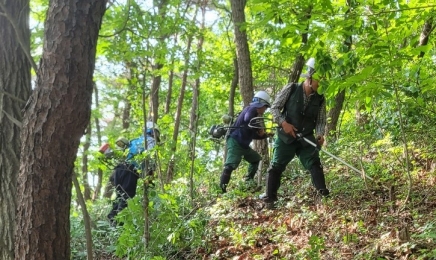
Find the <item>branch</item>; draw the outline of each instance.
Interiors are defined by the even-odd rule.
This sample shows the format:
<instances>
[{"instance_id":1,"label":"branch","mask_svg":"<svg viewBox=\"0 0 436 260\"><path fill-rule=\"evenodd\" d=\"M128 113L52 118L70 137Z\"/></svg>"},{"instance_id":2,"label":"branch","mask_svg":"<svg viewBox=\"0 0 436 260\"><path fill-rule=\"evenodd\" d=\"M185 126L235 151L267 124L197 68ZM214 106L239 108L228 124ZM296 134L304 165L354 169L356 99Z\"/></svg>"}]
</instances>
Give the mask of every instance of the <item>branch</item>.
<instances>
[{"instance_id":1,"label":"branch","mask_svg":"<svg viewBox=\"0 0 436 260\"><path fill-rule=\"evenodd\" d=\"M35 72L37 71L37 66L30 53L30 46L26 46L17 22L13 17L11 17L7 10L5 5L0 1L0 9L4 10L1 14L7 18L11 24L16 34L17 38L17 40Z\"/></svg>"},{"instance_id":2,"label":"branch","mask_svg":"<svg viewBox=\"0 0 436 260\"><path fill-rule=\"evenodd\" d=\"M0 94L3 94L9 97L13 100L17 101L23 104L27 103L26 102L26 101L14 96L14 95L11 94L7 92L0 90Z\"/></svg>"},{"instance_id":3,"label":"branch","mask_svg":"<svg viewBox=\"0 0 436 260\"><path fill-rule=\"evenodd\" d=\"M16 119L11 115L9 114L4 110L1 111L6 115L9 120L10 120L16 125L20 128L22 127L22 123Z\"/></svg>"}]
</instances>

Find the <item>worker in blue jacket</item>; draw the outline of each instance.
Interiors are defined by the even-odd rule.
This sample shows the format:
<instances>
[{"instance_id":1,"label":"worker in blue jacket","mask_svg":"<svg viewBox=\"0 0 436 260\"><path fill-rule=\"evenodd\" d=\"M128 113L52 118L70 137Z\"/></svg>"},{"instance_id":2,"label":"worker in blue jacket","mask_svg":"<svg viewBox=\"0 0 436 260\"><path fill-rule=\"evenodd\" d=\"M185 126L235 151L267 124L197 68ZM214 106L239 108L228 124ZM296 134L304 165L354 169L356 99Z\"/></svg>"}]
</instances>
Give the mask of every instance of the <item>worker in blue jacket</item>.
<instances>
[{"instance_id":1,"label":"worker in blue jacket","mask_svg":"<svg viewBox=\"0 0 436 260\"><path fill-rule=\"evenodd\" d=\"M145 136L143 135L130 141L125 138L120 138L116 141L116 145L121 148L128 151L125 161L116 166L110 178L110 181L115 188L117 194L111 211L107 216L111 223L111 224L115 224L115 216L123 209L127 206L127 199L132 198L136 195L136 190L138 178L140 177L140 173L144 164L136 159L135 156L147 150L154 148L158 139L159 142L159 128L154 122L147 122L145 132ZM155 168L154 163L149 163L149 165L145 171L147 175L153 175ZM144 140L147 140L147 146L145 146Z\"/></svg>"}]
</instances>

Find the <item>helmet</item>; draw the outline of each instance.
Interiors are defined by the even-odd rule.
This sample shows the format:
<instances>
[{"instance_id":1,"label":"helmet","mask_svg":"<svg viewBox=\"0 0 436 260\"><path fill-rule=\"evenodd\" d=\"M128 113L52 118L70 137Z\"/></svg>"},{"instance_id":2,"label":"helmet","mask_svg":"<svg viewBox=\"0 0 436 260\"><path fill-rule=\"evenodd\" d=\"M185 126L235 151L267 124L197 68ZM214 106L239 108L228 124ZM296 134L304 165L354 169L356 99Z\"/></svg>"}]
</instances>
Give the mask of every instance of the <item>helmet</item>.
<instances>
[{"instance_id":1,"label":"helmet","mask_svg":"<svg viewBox=\"0 0 436 260\"><path fill-rule=\"evenodd\" d=\"M268 93L264 91L258 91L254 96L251 103L249 104L254 106L257 108L259 108L265 106L270 107L270 97Z\"/></svg>"},{"instance_id":2,"label":"helmet","mask_svg":"<svg viewBox=\"0 0 436 260\"><path fill-rule=\"evenodd\" d=\"M313 74L316 72L315 67L315 59L313 58L309 58L309 59L306 63L305 65L307 66L307 72L302 74L301 76L307 78L312 78Z\"/></svg>"},{"instance_id":3,"label":"helmet","mask_svg":"<svg viewBox=\"0 0 436 260\"><path fill-rule=\"evenodd\" d=\"M159 131L159 128L157 124L153 122L149 121L147 121L146 124L147 131L149 129L154 129Z\"/></svg>"},{"instance_id":4,"label":"helmet","mask_svg":"<svg viewBox=\"0 0 436 260\"><path fill-rule=\"evenodd\" d=\"M117 139L115 143L116 143L117 146L123 149L129 146L130 142L125 138L123 137L121 137Z\"/></svg>"},{"instance_id":5,"label":"helmet","mask_svg":"<svg viewBox=\"0 0 436 260\"><path fill-rule=\"evenodd\" d=\"M307 61L306 66L308 66L310 68L315 69L315 59L313 58L311 58Z\"/></svg>"},{"instance_id":6,"label":"helmet","mask_svg":"<svg viewBox=\"0 0 436 260\"><path fill-rule=\"evenodd\" d=\"M151 121L147 121L149 122L146 122L146 127L145 132L144 134L152 137L155 138L158 143L160 142L160 132L159 128L157 124Z\"/></svg>"}]
</instances>

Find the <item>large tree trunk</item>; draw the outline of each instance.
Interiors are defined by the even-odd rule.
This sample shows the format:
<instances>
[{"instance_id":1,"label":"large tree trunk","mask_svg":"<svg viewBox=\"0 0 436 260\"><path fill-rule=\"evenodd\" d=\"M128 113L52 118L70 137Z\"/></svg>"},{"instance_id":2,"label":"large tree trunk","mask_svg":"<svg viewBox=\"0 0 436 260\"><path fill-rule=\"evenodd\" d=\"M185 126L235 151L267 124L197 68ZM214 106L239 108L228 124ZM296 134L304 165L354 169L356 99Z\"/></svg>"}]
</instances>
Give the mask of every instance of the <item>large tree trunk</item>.
<instances>
[{"instance_id":1,"label":"large tree trunk","mask_svg":"<svg viewBox=\"0 0 436 260\"><path fill-rule=\"evenodd\" d=\"M30 94L31 88L31 66L25 52L30 49L30 35L28 23L29 9L29 0L5 0L0 6L0 12L4 15L0 15L0 109L0 203L1 207L0 236L0 259L5 260L14 259L14 224L16 205L16 183L19 169L20 157L20 126L22 119L22 110ZM17 35L20 34L21 44L26 47L26 51L20 44ZM14 25L18 31L15 32Z\"/></svg>"},{"instance_id":2,"label":"large tree trunk","mask_svg":"<svg viewBox=\"0 0 436 260\"><path fill-rule=\"evenodd\" d=\"M52 0L48 9L43 50L36 86L24 116L22 134L22 157L18 179L15 254L16 259L70 259L70 212L72 177L79 142L89 121L93 83L92 79L94 70L97 39L102 17L105 10L106 0L69 0Z\"/></svg>"}]
</instances>

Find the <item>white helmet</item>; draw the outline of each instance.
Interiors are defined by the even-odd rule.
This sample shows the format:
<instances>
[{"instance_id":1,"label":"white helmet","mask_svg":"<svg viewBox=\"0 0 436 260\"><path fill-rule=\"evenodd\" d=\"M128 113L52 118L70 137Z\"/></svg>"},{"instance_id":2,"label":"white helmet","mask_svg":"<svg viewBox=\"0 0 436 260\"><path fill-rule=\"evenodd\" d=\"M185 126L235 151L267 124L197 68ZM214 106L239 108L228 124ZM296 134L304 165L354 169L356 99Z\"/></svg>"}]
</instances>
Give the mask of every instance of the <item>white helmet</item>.
<instances>
[{"instance_id":1,"label":"white helmet","mask_svg":"<svg viewBox=\"0 0 436 260\"><path fill-rule=\"evenodd\" d=\"M310 58L306 63L305 65L307 66L307 72L302 74L301 76L305 78L311 78L316 71L315 68L315 60L314 58Z\"/></svg>"},{"instance_id":2,"label":"white helmet","mask_svg":"<svg viewBox=\"0 0 436 260\"><path fill-rule=\"evenodd\" d=\"M149 121L147 122L146 123L146 128L149 129L154 129L159 131L159 128L157 124L153 122Z\"/></svg>"},{"instance_id":3,"label":"white helmet","mask_svg":"<svg viewBox=\"0 0 436 260\"><path fill-rule=\"evenodd\" d=\"M315 69L315 59L313 58L311 58L307 61L306 66L308 66L310 68Z\"/></svg>"},{"instance_id":4,"label":"white helmet","mask_svg":"<svg viewBox=\"0 0 436 260\"><path fill-rule=\"evenodd\" d=\"M265 106L270 107L270 97L268 93L264 91L258 91L254 96L251 103L249 104L254 106L257 108L259 108Z\"/></svg>"}]
</instances>

